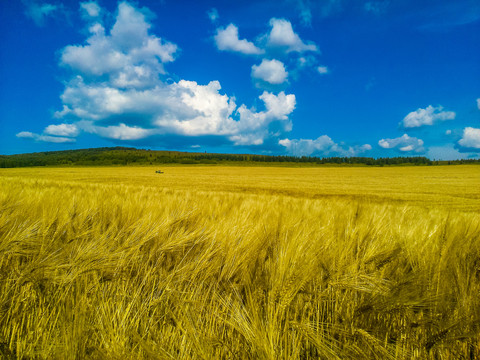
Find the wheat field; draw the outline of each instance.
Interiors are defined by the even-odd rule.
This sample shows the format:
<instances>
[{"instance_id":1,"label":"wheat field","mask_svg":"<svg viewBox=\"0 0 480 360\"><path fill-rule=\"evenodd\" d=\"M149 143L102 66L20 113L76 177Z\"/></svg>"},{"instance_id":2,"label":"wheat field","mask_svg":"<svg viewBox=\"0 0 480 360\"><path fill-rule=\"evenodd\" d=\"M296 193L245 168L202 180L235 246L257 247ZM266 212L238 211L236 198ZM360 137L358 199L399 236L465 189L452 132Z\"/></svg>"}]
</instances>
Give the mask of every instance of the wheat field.
<instances>
[{"instance_id":1,"label":"wheat field","mask_svg":"<svg viewBox=\"0 0 480 360\"><path fill-rule=\"evenodd\" d=\"M0 169L0 357L11 359L470 359L480 358L480 166L464 166L359 168L302 168L194 166L162 167L166 174L156 174L154 167L42 168Z\"/></svg>"}]
</instances>

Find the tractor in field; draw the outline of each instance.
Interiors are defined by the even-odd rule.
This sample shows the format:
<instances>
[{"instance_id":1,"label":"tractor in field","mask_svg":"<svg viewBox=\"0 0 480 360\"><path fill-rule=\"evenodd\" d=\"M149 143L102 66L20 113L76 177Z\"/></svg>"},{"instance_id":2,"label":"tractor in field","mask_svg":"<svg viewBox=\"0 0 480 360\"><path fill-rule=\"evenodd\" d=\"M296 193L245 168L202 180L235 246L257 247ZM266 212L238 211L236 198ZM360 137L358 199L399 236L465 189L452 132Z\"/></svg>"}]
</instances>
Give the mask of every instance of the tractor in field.
<instances>
[{"instance_id":1,"label":"tractor in field","mask_svg":"<svg viewBox=\"0 0 480 360\"><path fill-rule=\"evenodd\" d=\"M159 174L163 174L164 172L160 170L156 170L156 173Z\"/></svg>"}]
</instances>

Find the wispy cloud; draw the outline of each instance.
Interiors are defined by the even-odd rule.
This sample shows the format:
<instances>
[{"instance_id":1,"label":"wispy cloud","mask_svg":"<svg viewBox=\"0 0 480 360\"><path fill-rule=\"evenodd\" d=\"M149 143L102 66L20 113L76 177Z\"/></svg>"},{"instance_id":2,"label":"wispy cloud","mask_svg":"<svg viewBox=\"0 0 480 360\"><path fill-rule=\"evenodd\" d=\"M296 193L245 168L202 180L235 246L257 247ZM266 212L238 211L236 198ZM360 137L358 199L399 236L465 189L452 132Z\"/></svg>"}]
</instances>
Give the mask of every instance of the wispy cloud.
<instances>
[{"instance_id":1,"label":"wispy cloud","mask_svg":"<svg viewBox=\"0 0 480 360\"><path fill-rule=\"evenodd\" d=\"M300 21L302 25L310 27L312 22L312 2L309 0L298 0L294 1L290 1L295 4L298 14Z\"/></svg>"},{"instance_id":2,"label":"wispy cloud","mask_svg":"<svg viewBox=\"0 0 480 360\"><path fill-rule=\"evenodd\" d=\"M211 8L211 9L207 11L207 15L211 22L215 23L219 18L219 14L216 8Z\"/></svg>"},{"instance_id":3,"label":"wispy cloud","mask_svg":"<svg viewBox=\"0 0 480 360\"><path fill-rule=\"evenodd\" d=\"M26 8L25 12L26 16L31 18L35 23L36 25L41 26L45 25L46 19L55 15L63 7L60 5L56 5L48 3L40 3L35 1L25 0L21 0Z\"/></svg>"},{"instance_id":4,"label":"wispy cloud","mask_svg":"<svg viewBox=\"0 0 480 360\"><path fill-rule=\"evenodd\" d=\"M96 18L100 16L101 14L101 7L94 1L90 1L88 2L84 2L80 3L80 7L83 11L83 16L89 18Z\"/></svg>"},{"instance_id":5,"label":"wispy cloud","mask_svg":"<svg viewBox=\"0 0 480 360\"><path fill-rule=\"evenodd\" d=\"M386 12L387 9L391 1L387 0L382 0L384 1L369 1L364 4L364 8L366 12L371 13L376 15L380 15Z\"/></svg>"},{"instance_id":6,"label":"wispy cloud","mask_svg":"<svg viewBox=\"0 0 480 360\"><path fill-rule=\"evenodd\" d=\"M20 138L31 139L37 141L55 143L71 143L76 141L76 139L72 137L60 136L53 136L49 135L49 133L44 131L44 133L42 134L38 134L26 131L23 131L16 134L16 137ZM65 125L67 124L62 124ZM52 126L54 125L49 125Z\"/></svg>"},{"instance_id":7,"label":"wispy cloud","mask_svg":"<svg viewBox=\"0 0 480 360\"><path fill-rule=\"evenodd\" d=\"M327 66L318 66L317 69L318 73L324 75L324 74L328 74L329 72L329 70Z\"/></svg>"},{"instance_id":8,"label":"wispy cloud","mask_svg":"<svg viewBox=\"0 0 480 360\"><path fill-rule=\"evenodd\" d=\"M419 9L416 15L421 23L419 27L420 30L441 32L449 30L453 28L470 24L480 20L480 4L476 1L440 1L438 2L428 2L428 6Z\"/></svg>"}]
</instances>

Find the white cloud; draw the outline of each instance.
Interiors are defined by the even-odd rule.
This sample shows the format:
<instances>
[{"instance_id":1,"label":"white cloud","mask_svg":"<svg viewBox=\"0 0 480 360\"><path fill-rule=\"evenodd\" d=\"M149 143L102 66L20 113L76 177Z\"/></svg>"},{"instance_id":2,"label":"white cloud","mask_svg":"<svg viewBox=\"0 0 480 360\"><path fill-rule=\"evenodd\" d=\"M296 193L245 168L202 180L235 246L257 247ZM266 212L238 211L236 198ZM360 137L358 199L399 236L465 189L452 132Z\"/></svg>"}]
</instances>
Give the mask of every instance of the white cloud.
<instances>
[{"instance_id":1,"label":"white cloud","mask_svg":"<svg viewBox=\"0 0 480 360\"><path fill-rule=\"evenodd\" d=\"M318 73L323 74L321 75L329 73L328 67L324 66L318 66L317 69Z\"/></svg>"},{"instance_id":2,"label":"white cloud","mask_svg":"<svg viewBox=\"0 0 480 360\"><path fill-rule=\"evenodd\" d=\"M213 22L213 23L217 21L219 17L219 14L216 8L211 8L211 9L207 11L207 15L211 22Z\"/></svg>"},{"instance_id":3,"label":"white cloud","mask_svg":"<svg viewBox=\"0 0 480 360\"><path fill-rule=\"evenodd\" d=\"M454 119L456 115L455 112L447 111L443 111L443 106L434 107L430 105L424 109L420 108L415 111L409 113L403 120L400 124L405 128L412 128L424 126L429 126L434 124L435 122L440 121L450 120Z\"/></svg>"},{"instance_id":4,"label":"white cloud","mask_svg":"<svg viewBox=\"0 0 480 360\"><path fill-rule=\"evenodd\" d=\"M47 126L44 130L44 134L59 136L74 137L75 137L79 134L79 130L76 125L72 124L61 124L57 125L51 125Z\"/></svg>"},{"instance_id":5,"label":"white cloud","mask_svg":"<svg viewBox=\"0 0 480 360\"><path fill-rule=\"evenodd\" d=\"M80 8L84 11L84 15L89 17L94 18L99 16L101 12L101 9L99 5L94 1L89 1L91 2L86 2L80 3Z\"/></svg>"},{"instance_id":6,"label":"white cloud","mask_svg":"<svg viewBox=\"0 0 480 360\"><path fill-rule=\"evenodd\" d=\"M187 136L210 135L218 135L225 136L237 144L261 144L268 135L268 125L273 121L289 124L288 115L295 109L295 95L286 95L282 92L277 95L265 92L259 97L265 104L265 111L256 112L243 105L237 108L234 99L220 93L221 88L218 81L213 81L206 85L200 85L195 82L183 80L172 84L159 84L153 88L141 90L133 89L119 89L101 84L85 84L83 80L76 78L69 83L62 97L64 109L55 114L57 118L71 117L99 123L117 116L134 114L137 124L126 124L156 129L150 131L128 130L128 134L135 131L135 138L141 138L155 134L165 134L170 133ZM104 130L93 129L89 131L104 137L127 140L127 136L119 135L116 128L111 127ZM234 115L238 115L238 120L234 120ZM127 130L123 126L120 130ZM285 130L290 127L285 125Z\"/></svg>"},{"instance_id":7,"label":"white cloud","mask_svg":"<svg viewBox=\"0 0 480 360\"><path fill-rule=\"evenodd\" d=\"M225 29L221 28L217 29L217 32L214 38L218 49L224 51L229 51L238 52L249 55L255 55L262 54L264 51L257 47L251 42L250 42L245 39L239 40L238 29L234 24L229 24Z\"/></svg>"},{"instance_id":8,"label":"white cloud","mask_svg":"<svg viewBox=\"0 0 480 360\"><path fill-rule=\"evenodd\" d=\"M41 4L34 1L23 0L24 5L26 6L26 10L25 14L33 20L37 26L43 26L47 17L51 16L59 10L59 6L51 4L45 3Z\"/></svg>"},{"instance_id":9,"label":"white cloud","mask_svg":"<svg viewBox=\"0 0 480 360\"><path fill-rule=\"evenodd\" d=\"M310 41L303 41L298 34L294 32L292 25L289 20L273 18L269 20L270 30L257 37L255 43L249 41L245 39L240 41L237 26L231 24L224 28L218 28L214 37L216 45L219 50L235 52L250 55L255 55L266 54L265 59L293 57L297 58L293 61L288 62L294 66L290 69L292 78L297 79L301 70L307 67L311 67L323 75L328 72L327 66L319 66L316 57L319 51L317 45ZM278 63L275 64L275 69L273 69L273 64L262 63L261 65L253 65L252 77L274 84L285 82L287 73L283 64L284 71L282 73ZM308 14L311 15L309 5L305 3L304 5L298 5L306 10L304 20L308 23ZM271 81L265 80L272 71L280 77ZM257 86L265 85L257 81ZM285 80L280 80L283 76Z\"/></svg>"},{"instance_id":10,"label":"white cloud","mask_svg":"<svg viewBox=\"0 0 480 360\"><path fill-rule=\"evenodd\" d=\"M105 35L105 29L101 23L96 23L89 28L91 35L87 40L87 45L70 45L63 49L61 57L61 65L68 67L84 76L95 76L106 75L120 87L143 87L151 85L158 81L158 75L165 73L163 64L174 60L174 55L177 50L177 46L152 35L147 35L150 25L146 22L145 15L138 11L127 3L119 3L116 21L109 35Z\"/></svg>"},{"instance_id":11,"label":"white cloud","mask_svg":"<svg viewBox=\"0 0 480 360\"><path fill-rule=\"evenodd\" d=\"M35 134L31 132L25 131L23 131L18 133L17 132L16 137L23 138L34 138L35 136Z\"/></svg>"},{"instance_id":12,"label":"white cloud","mask_svg":"<svg viewBox=\"0 0 480 360\"><path fill-rule=\"evenodd\" d=\"M402 152L411 152L411 151L415 152L420 153L424 151L423 144L424 144L423 140L413 137L411 137L406 134L402 136L397 138L389 139L381 139L378 143L379 146L386 149L396 149Z\"/></svg>"},{"instance_id":13,"label":"white cloud","mask_svg":"<svg viewBox=\"0 0 480 360\"><path fill-rule=\"evenodd\" d=\"M451 135L452 134L452 130L448 129L449 130L446 130L445 134L447 135Z\"/></svg>"},{"instance_id":14,"label":"white cloud","mask_svg":"<svg viewBox=\"0 0 480 360\"><path fill-rule=\"evenodd\" d=\"M269 23L272 28L270 32L267 36L267 41L266 46L272 48L279 48L283 49L287 52L300 52L310 51L317 52L318 50L317 46L313 42L309 42L305 43L300 38L293 30L291 23L287 20L283 19L272 18Z\"/></svg>"},{"instance_id":15,"label":"white cloud","mask_svg":"<svg viewBox=\"0 0 480 360\"><path fill-rule=\"evenodd\" d=\"M263 59L260 65L252 65L252 77L262 80L271 84L282 84L287 80L288 74L283 63L275 59L269 60Z\"/></svg>"},{"instance_id":16,"label":"white cloud","mask_svg":"<svg viewBox=\"0 0 480 360\"><path fill-rule=\"evenodd\" d=\"M128 126L122 123L118 125L107 126L105 127L101 126L97 126L90 122L82 122L78 124L80 125L85 132L96 134L102 137L110 139L123 140L137 140L145 138L155 133L155 130L144 129L137 126Z\"/></svg>"},{"instance_id":17,"label":"white cloud","mask_svg":"<svg viewBox=\"0 0 480 360\"><path fill-rule=\"evenodd\" d=\"M286 95L283 91L276 95L265 91L259 98L264 101L267 112L266 114L270 116L275 119L287 120L287 116L295 109L296 103L295 95Z\"/></svg>"},{"instance_id":18,"label":"white cloud","mask_svg":"<svg viewBox=\"0 0 480 360\"><path fill-rule=\"evenodd\" d=\"M247 108L245 105L241 105L236 112L239 116L239 120L235 123L235 127L236 134L229 137L236 145L246 145L250 144L259 145L263 143L264 139L270 136L277 136L281 134L277 133L270 133L268 127L273 121L281 126L281 131L286 132L291 131L292 125L288 117L294 111L296 104L296 100L295 95L291 94L287 95L282 91L277 95L264 91L260 98L265 104L266 111L257 112Z\"/></svg>"},{"instance_id":19,"label":"white cloud","mask_svg":"<svg viewBox=\"0 0 480 360\"><path fill-rule=\"evenodd\" d=\"M480 129L470 127L466 127L463 132L463 136L462 137L458 142L458 143L461 147L475 149L480 149Z\"/></svg>"},{"instance_id":20,"label":"white cloud","mask_svg":"<svg viewBox=\"0 0 480 360\"><path fill-rule=\"evenodd\" d=\"M72 138L65 137L49 136L50 135L36 134L31 132L25 131L23 131L16 134L16 137L23 138L27 138L32 139L38 141L47 142L58 143L75 142L76 140Z\"/></svg>"},{"instance_id":21,"label":"white cloud","mask_svg":"<svg viewBox=\"0 0 480 360\"><path fill-rule=\"evenodd\" d=\"M477 101L477 106L480 111L480 98L478 98Z\"/></svg>"},{"instance_id":22,"label":"white cloud","mask_svg":"<svg viewBox=\"0 0 480 360\"><path fill-rule=\"evenodd\" d=\"M359 146L346 146L335 143L328 135L323 135L315 139L281 139L278 143L286 148L287 152L296 156L308 156L312 155L321 156L356 156L361 153L368 151L372 149L371 145L367 144Z\"/></svg>"},{"instance_id":23,"label":"white cloud","mask_svg":"<svg viewBox=\"0 0 480 360\"><path fill-rule=\"evenodd\" d=\"M59 143L69 143L77 141L74 138L60 137L44 135L38 135L35 139L38 141L46 142Z\"/></svg>"},{"instance_id":24,"label":"white cloud","mask_svg":"<svg viewBox=\"0 0 480 360\"><path fill-rule=\"evenodd\" d=\"M145 139L152 136L182 136L186 137L215 136L226 139L236 145L262 145L267 138L277 137L291 130L292 125L289 116L294 110L296 105L295 95L282 92L275 94L266 91L259 96L260 104L258 109L248 107L244 104L237 105L234 98L224 94L218 81L212 81L204 85L193 81L181 80L174 82L163 80L164 63L174 60L176 45L165 41L150 33L150 25L142 12L125 2L119 4L117 16L112 29L107 28L99 21L90 25L90 32L84 44L68 46L62 50L60 64L72 71L72 78L65 83L65 88L61 96L63 108L53 114L55 118L62 120L65 124L47 126L42 135L32 134L31 138L41 141L71 141L80 131L97 135L105 138L126 141ZM201 140L196 138L191 142L198 145Z\"/></svg>"}]
</instances>

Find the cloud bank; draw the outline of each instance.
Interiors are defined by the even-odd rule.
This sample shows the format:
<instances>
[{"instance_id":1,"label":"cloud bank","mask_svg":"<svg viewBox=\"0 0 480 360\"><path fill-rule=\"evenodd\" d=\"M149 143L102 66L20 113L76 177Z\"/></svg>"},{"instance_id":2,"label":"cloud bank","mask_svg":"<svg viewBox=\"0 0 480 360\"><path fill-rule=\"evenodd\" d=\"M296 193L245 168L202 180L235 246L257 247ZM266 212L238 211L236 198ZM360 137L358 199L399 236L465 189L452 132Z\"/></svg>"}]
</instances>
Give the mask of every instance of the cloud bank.
<instances>
[{"instance_id":1,"label":"cloud bank","mask_svg":"<svg viewBox=\"0 0 480 360\"><path fill-rule=\"evenodd\" d=\"M279 140L279 145L280 145L286 148L287 152L295 156L336 156L347 157L356 156L372 149L371 145L367 144L359 146L344 146L344 145L335 143L328 135L323 135L315 139L285 139Z\"/></svg>"}]
</instances>

